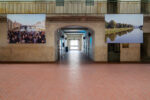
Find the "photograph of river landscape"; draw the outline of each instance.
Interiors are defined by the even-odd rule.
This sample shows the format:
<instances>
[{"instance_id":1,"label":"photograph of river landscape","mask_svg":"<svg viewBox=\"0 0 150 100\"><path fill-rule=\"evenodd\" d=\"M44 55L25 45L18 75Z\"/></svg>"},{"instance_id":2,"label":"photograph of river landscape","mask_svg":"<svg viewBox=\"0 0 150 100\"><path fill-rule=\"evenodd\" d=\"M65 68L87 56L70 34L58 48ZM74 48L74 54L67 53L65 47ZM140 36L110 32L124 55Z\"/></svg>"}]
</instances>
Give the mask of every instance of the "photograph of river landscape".
<instances>
[{"instance_id":1,"label":"photograph of river landscape","mask_svg":"<svg viewBox=\"0 0 150 100\"><path fill-rule=\"evenodd\" d=\"M141 14L106 14L105 17L105 39L107 43L143 43L143 15Z\"/></svg>"}]
</instances>

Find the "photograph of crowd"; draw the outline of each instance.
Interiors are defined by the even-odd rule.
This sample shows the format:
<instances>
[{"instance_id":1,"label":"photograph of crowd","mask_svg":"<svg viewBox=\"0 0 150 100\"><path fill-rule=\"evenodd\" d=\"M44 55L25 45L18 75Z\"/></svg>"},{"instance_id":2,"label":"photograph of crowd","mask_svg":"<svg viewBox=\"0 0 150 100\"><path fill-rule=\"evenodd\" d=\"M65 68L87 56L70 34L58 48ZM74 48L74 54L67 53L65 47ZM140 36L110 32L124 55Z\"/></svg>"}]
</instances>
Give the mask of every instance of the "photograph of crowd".
<instances>
[{"instance_id":1,"label":"photograph of crowd","mask_svg":"<svg viewBox=\"0 0 150 100\"><path fill-rule=\"evenodd\" d=\"M9 14L8 16L7 14L8 30L8 42L11 43L46 43L45 30L45 21L46 17L45 14Z\"/></svg>"}]
</instances>

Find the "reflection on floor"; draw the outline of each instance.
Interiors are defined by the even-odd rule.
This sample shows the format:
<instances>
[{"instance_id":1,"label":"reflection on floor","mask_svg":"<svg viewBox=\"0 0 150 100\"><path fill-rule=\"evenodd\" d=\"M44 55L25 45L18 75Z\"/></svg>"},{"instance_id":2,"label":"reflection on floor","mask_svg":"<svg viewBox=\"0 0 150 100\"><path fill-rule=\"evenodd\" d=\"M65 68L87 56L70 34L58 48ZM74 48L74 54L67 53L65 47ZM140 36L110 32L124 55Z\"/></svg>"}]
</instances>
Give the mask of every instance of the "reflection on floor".
<instances>
[{"instance_id":1,"label":"reflection on floor","mask_svg":"<svg viewBox=\"0 0 150 100\"><path fill-rule=\"evenodd\" d=\"M69 52L64 54L64 55L60 57L59 63L62 64L68 64L76 66L75 65L77 66L81 64L88 64L92 63L92 60L86 55L82 52L77 50L71 50L73 51L69 51Z\"/></svg>"},{"instance_id":2,"label":"reflection on floor","mask_svg":"<svg viewBox=\"0 0 150 100\"><path fill-rule=\"evenodd\" d=\"M96 64L83 64L77 67L75 64L70 65L62 64L0 64L0 100L150 100L150 64Z\"/></svg>"},{"instance_id":3,"label":"reflection on floor","mask_svg":"<svg viewBox=\"0 0 150 100\"><path fill-rule=\"evenodd\" d=\"M71 51L65 56L61 59L60 63L48 64L0 64L0 100L150 100L150 64L100 64L91 62L84 54L78 51Z\"/></svg>"}]
</instances>

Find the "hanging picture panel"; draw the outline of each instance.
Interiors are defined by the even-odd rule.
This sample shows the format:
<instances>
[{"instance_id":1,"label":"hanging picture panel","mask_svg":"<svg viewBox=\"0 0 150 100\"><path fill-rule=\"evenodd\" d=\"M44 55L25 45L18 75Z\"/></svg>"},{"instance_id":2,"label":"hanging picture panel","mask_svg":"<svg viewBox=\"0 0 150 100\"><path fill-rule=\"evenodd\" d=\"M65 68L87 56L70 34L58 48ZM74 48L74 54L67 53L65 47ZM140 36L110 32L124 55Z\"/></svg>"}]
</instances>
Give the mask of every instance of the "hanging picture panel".
<instances>
[{"instance_id":1,"label":"hanging picture panel","mask_svg":"<svg viewBox=\"0 0 150 100\"><path fill-rule=\"evenodd\" d=\"M8 42L11 43L15 44L16 43L46 43L45 30L45 25L46 15L44 14L9 14L7 15L8 31Z\"/></svg>"},{"instance_id":2,"label":"hanging picture panel","mask_svg":"<svg viewBox=\"0 0 150 100\"><path fill-rule=\"evenodd\" d=\"M105 38L107 43L143 43L143 15L141 14L106 14L105 17Z\"/></svg>"}]
</instances>

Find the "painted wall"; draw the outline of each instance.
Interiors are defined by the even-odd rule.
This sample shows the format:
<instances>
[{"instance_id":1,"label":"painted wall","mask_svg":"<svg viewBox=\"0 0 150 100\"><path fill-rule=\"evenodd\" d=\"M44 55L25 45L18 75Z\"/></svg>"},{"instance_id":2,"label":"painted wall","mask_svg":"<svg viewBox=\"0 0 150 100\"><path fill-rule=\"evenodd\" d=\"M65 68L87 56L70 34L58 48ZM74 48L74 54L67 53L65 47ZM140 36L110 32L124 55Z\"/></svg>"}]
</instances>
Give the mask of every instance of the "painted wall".
<instances>
[{"instance_id":1,"label":"painted wall","mask_svg":"<svg viewBox=\"0 0 150 100\"><path fill-rule=\"evenodd\" d=\"M36 62L52 62L56 60L57 58L57 54L58 52L56 50L57 46L55 45L57 44L55 40L56 36L55 37L56 30L62 27L67 26L74 25L79 26L88 27L94 30L95 35L94 38L94 44L95 48L93 48L93 57L94 61L107 61L107 45L104 40L105 38L105 23L104 21L96 22L60 22L55 22L47 21L46 24L46 44L9 44L7 40L7 24L6 20L0 22L0 61L11 61Z\"/></svg>"},{"instance_id":2,"label":"painted wall","mask_svg":"<svg viewBox=\"0 0 150 100\"><path fill-rule=\"evenodd\" d=\"M140 44L129 44L129 48L123 48L121 43L120 48L120 61L123 62L135 62L140 61L140 57L141 59L140 54Z\"/></svg>"},{"instance_id":3,"label":"painted wall","mask_svg":"<svg viewBox=\"0 0 150 100\"><path fill-rule=\"evenodd\" d=\"M51 62L56 61L58 52L56 51L57 47L56 36L56 30L62 27L73 25L87 27L93 30L94 32L94 38L93 36L94 41L93 46L93 60L97 62L106 62L107 60L107 43L105 43L105 24L104 20L100 21L93 21L87 22L89 21L83 22L71 21L67 22L63 21L62 22L54 21L47 21L46 24L46 44L9 44L7 40L7 25L6 18L4 21L0 20L0 61L7 61L34 62ZM121 46L120 51L121 49L120 60L123 61L140 61L140 44L129 44L129 48L122 48L122 43ZM145 24L144 25L144 31L146 32L150 32L149 25L150 27L150 23L149 22Z\"/></svg>"}]
</instances>

